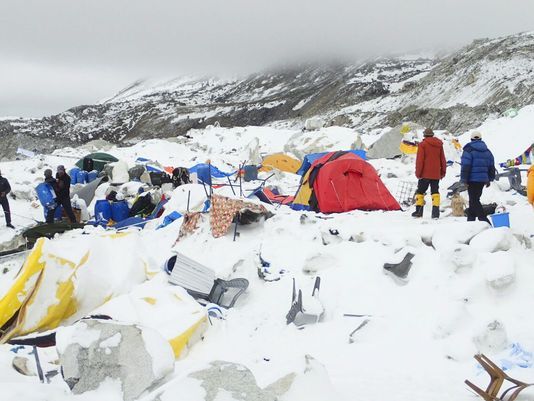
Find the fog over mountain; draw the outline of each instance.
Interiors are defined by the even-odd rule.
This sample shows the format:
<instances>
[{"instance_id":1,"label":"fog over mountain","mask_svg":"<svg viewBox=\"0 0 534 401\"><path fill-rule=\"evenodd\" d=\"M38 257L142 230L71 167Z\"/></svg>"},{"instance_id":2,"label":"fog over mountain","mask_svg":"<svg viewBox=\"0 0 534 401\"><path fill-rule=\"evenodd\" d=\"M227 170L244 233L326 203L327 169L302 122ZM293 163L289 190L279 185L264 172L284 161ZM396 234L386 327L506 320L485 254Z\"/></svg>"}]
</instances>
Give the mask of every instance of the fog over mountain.
<instances>
[{"instance_id":1,"label":"fog over mountain","mask_svg":"<svg viewBox=\"0 0 534 401\"><path fill-rule=\"evenodd\" d=\"M355 0L310 0L272 1L218 0L192 1L94 0L90 2L63 0L39 1L3 0L0 4L0 116L12 115L36 117L58 113L78 104L91 104L108 97L140 78L151 77L177 77L185 74L226 76L243 75L281 65L308 62L324 63L332 61L355 62L377 56L422 50L450 51L481 37L494 37L533 29L534 2L521 0L491 1L381 0L371 2Z\"/></svg>"}]
</instances>

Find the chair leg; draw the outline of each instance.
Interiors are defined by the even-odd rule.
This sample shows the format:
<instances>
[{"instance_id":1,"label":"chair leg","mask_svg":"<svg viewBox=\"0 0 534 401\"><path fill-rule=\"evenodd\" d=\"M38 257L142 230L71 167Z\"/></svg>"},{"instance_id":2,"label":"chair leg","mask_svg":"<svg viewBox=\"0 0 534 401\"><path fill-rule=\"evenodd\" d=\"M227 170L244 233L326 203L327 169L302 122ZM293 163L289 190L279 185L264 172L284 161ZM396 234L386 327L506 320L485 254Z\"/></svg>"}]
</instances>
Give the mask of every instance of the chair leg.
<instances>
[{"instance_id":1,"label":"chair leg","mask_svg":"<svg viewBox=\"0 0 534 401\"><path fill-rule=\"evenodd\" d=\"M468 380L465 380L465 384L467 384L474 392L480 396L486 401L495 401L498 400L494 397L490 395L485 391L480 388Z\"/></svg>"}]
</instances>

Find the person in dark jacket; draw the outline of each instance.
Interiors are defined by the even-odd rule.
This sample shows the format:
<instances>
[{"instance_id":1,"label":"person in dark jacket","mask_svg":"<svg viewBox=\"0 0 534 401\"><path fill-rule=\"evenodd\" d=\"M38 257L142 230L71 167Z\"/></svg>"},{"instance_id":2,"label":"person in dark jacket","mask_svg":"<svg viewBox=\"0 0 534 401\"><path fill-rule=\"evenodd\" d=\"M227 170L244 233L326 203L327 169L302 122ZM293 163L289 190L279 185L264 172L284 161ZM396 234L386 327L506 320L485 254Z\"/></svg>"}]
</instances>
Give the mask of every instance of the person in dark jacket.
<instances>
[{"instance_id":1,"label":"person in dark jacket","mask_svg":"<svg viewBox=\"0 0 534 401\"><path fill-rule=\"evenodd\" d=\"M46 222L49 223L53 223L56 209L61 205L65 212L71 223L76 223L76 219L72 210L70 198L70 186L71 180L69 176L66 172L64 166L60 165L57 169L56 178L52 178L52 170L49 169L45 170L45 182L52 186L56 195L56 207L47 211Z\"/></svg>"},{"instance_id":2,"label":"person in dark jacket","mask_svg":"<svg viewBox=\"0 0 534 401\"><path fill-rule=\"evenodd\" d=\"M0 172L0 203L3 209L6 223L6 226L10 228L15 228L11 223L11 217L9 201L7 195L10 193L11 189L9 182L6 178L2 176L1 171Z\"/></svg>"},{"instance_id":3,"label":"person in dark jacket","mask_svg":"<svg viewBox=\"0 0 534 401\"><path fill-rule=\"evenodd\" d=\"M431 191L432 201L432 218L437 219L440 214L440 205L439 182L446 174L446 161L442 141L435 137L432 129L426 128L423 134L424 138L418 147L416 161L416 176L418 179L418 187L416 193L416 209L412 216L415 217L422 217L425 202L424 198L429 186Z\"/></svg>"},{"instance_id":4,"label":"person in dark jacket","mask_svg":"<svg viewBox=\"0 0 534 401\"><path fill-rule=\"evenodd\" d=\"M471 142L464 146L461 161L461 182L467 186L469 201L469 207L467 221L473 221L477 218L490 224L489 220L484 212L480 199L484 186L489 187L490 183L495 180L495 172L494 159L493 155L486 145L482 140L482 136L480 132L474 131L471 136Z\"/></svg>"}]
</instances>

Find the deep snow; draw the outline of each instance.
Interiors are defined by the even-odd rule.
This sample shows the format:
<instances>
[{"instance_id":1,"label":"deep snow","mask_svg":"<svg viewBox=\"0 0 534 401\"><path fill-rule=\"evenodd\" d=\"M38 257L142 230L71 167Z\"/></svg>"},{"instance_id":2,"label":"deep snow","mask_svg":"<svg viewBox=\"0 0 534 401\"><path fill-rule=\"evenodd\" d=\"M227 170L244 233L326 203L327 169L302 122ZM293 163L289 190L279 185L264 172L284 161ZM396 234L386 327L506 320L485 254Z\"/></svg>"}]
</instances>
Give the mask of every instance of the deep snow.
<instances>
[{"instance_id":1,"label":"deep snow","mask_svg":"<svg viewBox=\"0 0 534 401\"><path fill-rule=\"evenodd\" d=\"M487 379L471 357L479 350L510 370L513 377L533 381L534 326L531 322L533 269L534 211L523 196L507 189L505 183L495 183L484 192L483 201L504 205L511 216L511 229L492 229L481 223L468 223L462 218L451 217L445 188L458 179L459 165L452 165L441 185L443 213L439 221L430 220L429 197L424 219L413 220L409 212L353 212L327 216L293 211L285 207L270 207L275 216L259 225L241 228L235 243L231 233L215 240L204 223L198 232L175 243L181 221L155 231L156 221L139 233L147 251L151 270L158 270L175 249L215 270L221 278L246 277L251 285L234 309L225 312L225 320L213 320L202 341L193 346L186 357L176 362L174 375L156 392L141 399L204 401L204 392L198 380L187 377L189 373L206 368L211 361L220 360L242 363L253 372L261 388L294 371L298 374L290 391L281 398L285 401L310 400L422 401L475 400L462 381L467 378L483 386ZM192 140L148 140L127 148L113 148L108 151L131 164L139 155L166 165L189 166L208 160L223 171L233 171L250 156L249 145L258 139L262 155L282 151L295 131L253 127L225 129L213 127L191 133ZM48 385L39 385L37 377L25 377L11 369L12 346L0 346L0 375L2 400L121 400L120 385L107 381L97 392L71 396L65 384L57 377ZM499 161L516 156L534 140L528 129L534 116L534 108L527 107L515 118L489 122L480 128ZM29 195L47 166L72 165L84 149L59 149L52 155L0 164L3 175L10 179L13 189ZM284 321L291 302L292 277L306 293L310 293L317 274L322 278L320 297L327 314L322 322L300 330ZM394 196L402 181L415 182L413 158L371 161ZM43 219L41 207L21 197L11 201L14 225L22 227ZM408 278L401 282L383 271L382 264L399 262L407 251L416 254ZM7 290L23 258L0 258L0 269L6 269L0 280L0 295ZM279 186L283 193L292 194L298 189L299 176L277 172L266 184ZM275 273L283 271L280 281L266 282L258 279L259 252ZM340 148L353 141L356 133L346 130L335 135ZM42 350L42 359L51 362L56 358L55 349ZM0 228L0 244L13 237L13 231ZM305 372L305 355L315 357L314 368ZM370 321L352 336L352 344L348 335L366 319ZM222 391L216 400L240 399ZM185 200L177 198L170 203L177 211ZM229 187L216 193L231 194ZM61 247L61 237L54 240Z\"/></svg>"}]
</instances>

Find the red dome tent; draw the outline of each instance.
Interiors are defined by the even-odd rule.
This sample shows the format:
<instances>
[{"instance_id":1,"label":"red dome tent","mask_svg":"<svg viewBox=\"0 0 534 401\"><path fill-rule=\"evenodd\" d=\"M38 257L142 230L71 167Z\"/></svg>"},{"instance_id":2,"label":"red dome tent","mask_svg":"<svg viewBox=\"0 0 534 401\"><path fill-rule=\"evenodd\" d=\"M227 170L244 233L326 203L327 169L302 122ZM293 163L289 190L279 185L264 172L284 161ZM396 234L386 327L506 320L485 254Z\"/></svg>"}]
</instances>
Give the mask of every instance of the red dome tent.
<instances>
[{"instance_id":1,"label":"red dome tent","mask_svg":"<svg viewBox=\"0 0 534 401\"><path fill-rule=\"evenodd\" d=\"M313 191L310 201L311 208L324 213L346 212L357 209L364 210L401 210L400 206L382 182L375 169L367 162L355 154L348 152L331 152L312 163L309 181Z\"/></svg>"}]
</instances>

